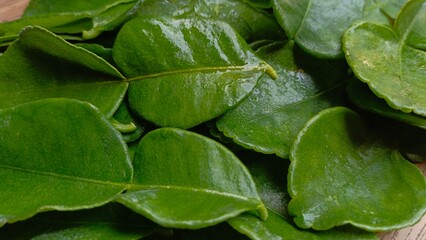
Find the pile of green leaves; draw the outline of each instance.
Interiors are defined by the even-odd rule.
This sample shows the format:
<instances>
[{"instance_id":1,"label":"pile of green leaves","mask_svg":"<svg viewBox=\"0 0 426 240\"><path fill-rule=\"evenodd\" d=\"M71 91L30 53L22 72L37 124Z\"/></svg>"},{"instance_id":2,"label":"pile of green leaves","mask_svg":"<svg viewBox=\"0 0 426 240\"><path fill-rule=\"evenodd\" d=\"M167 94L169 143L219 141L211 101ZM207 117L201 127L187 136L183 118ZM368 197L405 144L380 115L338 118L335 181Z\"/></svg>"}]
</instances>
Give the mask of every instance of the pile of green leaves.
<instances>
[{"instance_id":1,"label":"pile of green leaves","mask_svg":"<svg viewBox=\"0 0 426 240\"><path fill-rule=\"evenodd\" d=\"M414 163L426 162L426 0L353 0L349 1L311 0L183 0L115 0L71 1L32 0L21 19L0 24L0 199L0 239L329 239L378 239L375 233L407 227L417 222L426 213L426 180Z\"/></svg>"}]
</instances>

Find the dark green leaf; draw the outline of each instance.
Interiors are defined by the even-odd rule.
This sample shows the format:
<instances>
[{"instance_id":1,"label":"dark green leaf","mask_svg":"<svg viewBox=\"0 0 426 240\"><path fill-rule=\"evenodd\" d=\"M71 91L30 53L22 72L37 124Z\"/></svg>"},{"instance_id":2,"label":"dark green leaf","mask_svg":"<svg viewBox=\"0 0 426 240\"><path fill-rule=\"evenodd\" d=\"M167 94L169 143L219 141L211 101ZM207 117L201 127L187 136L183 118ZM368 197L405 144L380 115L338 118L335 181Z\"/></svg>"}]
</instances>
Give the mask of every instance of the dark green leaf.
<instances>
[{"instance_id":1,"label":"dark green leaf","mask_svg":"<svg viewBox=\"0 0 426 240\"><path fill-rule=\"evenodd\" d=\"M405 113L394 109L389 106L384 100L379 98L371 92L367 85L362 83L356 79L354 79L348 84L347 88L347 92L349 97L351 101L361 108L365 110L370 111L379 115L397 120L411 125L426 129L426 118L412 113Z\"/></svg>"},{"instance_id":2,"label":"dark green leaf","mask_svg":"<svg viewBox=\"0 0 426 240\"><path fill-rule=\"evenodd\" d=\"M261 78L251 95L236 108L226 113L217 123L217 127L227 136L233 138L236 143L263 153L274 153L281 157L288 157L289 150L299 132L310 118L323 109L330 107L344 104L344 80L346 76L346 66L343 62L324 61L313 58L294 46L294 42L290 41L284 44L279 43L260 48L257 53L277 70L278 78L274 81L266 77Z\"/></svg>"},{"instance_id":3,"label":"dark green leaf","mask_svg":"<svg viewBox=\"0 0 426 240\"><path fill-rule=\"evenodd\" d=\"M141 140L134 159L135 177L132 185L128 192L118 198L119 202L159 224L166 227L197 229L216 224L236 216L245 211L256 210L262 219L266 218L266 210L257 193L253 180L243 164L226 148L210 139L188 131L170 128L163 128L149 133Z\"/></svg>"},{"instance_id":4,"label":"dark green leaf","mask_svg":"<svg viewBox=\"0 0 426 240\"><path fill-rule=\"evenodd\" d=\"M227 23L196 19L181 19L177 20L168 18L156 19L135 18L127 23L120 31L113 49L113 57L119 67L126 76L130 78L129 99L130 107L144 118L161 126L170 126L184 128L189 128L216 117L222 114L240 102L250 93L260 77L265 71L274 76L275 73L270 66L255 56L248 46L233 30Z\"/></svg>"},{"instance_id":5,"label":"dark green leaf","mask_svg":"<svg viewBox=\"0 0 426 240\"><path fill-rule=\"evenodd\" d=\"M98 110L91 105L76 100L62 99L44 99L0 111L0 178L2 182L2 190L0 194L0 225L26 219L41 211L54 210L70 210L85 209L101 205L110 201L126 188L132 177L132 169L126 146L120 135L101 114Z\"/></svg>"},{"instance_id":6,"label":"dark green leaf","mask_svg":"<svg viewBox=\"0 0 426 240\"><path fill-rule=\"evenodd\" d=\"M19 38L0 58L0 108L6 108L22 103L44 98L59 97L73 98L89 102L95 105L108 117L112 115L118 107L127 89L128 83L123 81L123 77L116 69L101 58L82 48L74 46L44 29L37 27L28 27L22 31Z\"/></svg>"},{"instance_id":7,"label":"dark green leaf","mask_svg":"<svg viewBox=\"0 0 426 240\"><path fill-rule=\"evenodd\" d=\"M387 16L382 13L381 5L372 0L353 0L345 1L333 0L335 1L325 0L316 1L310 0L274 0L273 3L274 12L280 24L286 31L288 37L294 39L298 45L311 54L318 57L325 58L343 58L341 39L345 30L353 23L362 19L372 19L384 22L389 24ZM387 5L382 7L388 8L388 6L401 6L405 0L391 0Z\"/></svg>"},{"instance_id":8,"label":"dark green leaf","mask_svg":"<svg viewBox=\"0 0 426 240\"><path fill-rule=\"evenodd\" d=\"M354 112L345 108L337 107L322 111L308 122L299 135L291 151L291 163L289 171L289 192L292 198L289 204L289 212L295 216L295 222L299 227L323 230L348 223L370 231L384 231L406 227L417 222L426 211L426 183L425 178L417 168L402 157L399 152L389 147L378 138L371 129L367 129L360 117Z\"/></svg>"},{"instance_id":9,"label":"dark green leaf","mask_svg":"<svg viewBox=\"0 0 426 240\"><path fill-rule=\"evenodd\" d=\"M157 18L167 16L175 18L192 18L194 17L227 22L248 42L252 42L258 40L268 39L281 40L285 38L284 32L272 15L266 12L255 8L246 3L242 0L179 0L181 1L167 0L160 1L156 0L145 0L141 5L139 15L144 16Z\"/></svg>"},{"instance_id":10,"label":"dark green leaf","mask_svg":"<svg viewBox=\"0 0 426 240\"><path fill-rule=\"evenodd\" d=\"M131 130L126 132L120 131L123 135L123 139L124 138L126 142L131 142L135 141L141 137L144 133L145 131L144 127L139 124L133 117L129 111L127 101L123 101L122 103L114 115L113 118L114 119L121 123L125 125L129 125L133 127Z\"/></svg>"},{"instance_id":11,"label":"dark green leaf","mask_svg":"<svg viewBox=\"0 0 426 240\"><path fill-rule=\"evenodd\" d=\"M426 48L422 49L425 45L424 41L426 33L425 22L426 11L417 11L417 9L426 9L426 0L420 1L410 1L403 9L396 22L396 27L401 35L398 36L396 32L390 27L371 22L360 22L351 27L345 34L343 40L346 59L356 75L360 80L367 83L372 91L380 98L384 98L391 107L408 113L412 112L426 117L426 81L424 81L426 74ZM417 15L412 15L414 7ZM400 28L408 28L408 30L403 30ZM412 16L408 20L408 15Z\"/></svg>"},{"instance_id":12,"label":"dark green leaf","mask_svg":"<svg viewBox=\"0 0 426 240\"><path fill-rule=\"evenodd\" d=\"M5 226L0 232L0 239L26 240L30 239L45 240L50 239L55 240L59 239L74 240L103 240L107 239L122 240L138 240L145 236L150 235L156 228L155 224L148 221L137 214L117 204L110 204L105 206L89 210L84 210L69 212L54 212L42 213L29 220Z\"/></svg>"}]
</instances>

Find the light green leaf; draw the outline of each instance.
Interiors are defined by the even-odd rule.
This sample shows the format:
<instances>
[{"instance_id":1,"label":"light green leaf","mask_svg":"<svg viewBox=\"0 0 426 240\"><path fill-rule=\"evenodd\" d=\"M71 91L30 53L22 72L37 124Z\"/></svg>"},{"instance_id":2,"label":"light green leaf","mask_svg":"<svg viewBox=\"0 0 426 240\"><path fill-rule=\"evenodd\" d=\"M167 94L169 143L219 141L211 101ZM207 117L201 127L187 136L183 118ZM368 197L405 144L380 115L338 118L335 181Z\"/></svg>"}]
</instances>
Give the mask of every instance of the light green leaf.
<instances>
[{"instance_id":1,"label":"light green leaf","mask_svg":"<svg viewBox=\"0 0 426 240\"><path fill-rule=\"evenodd\" d=\"M214 225L236 216L245 211L256 210L262 219L266 218L266 210L257 193L253 180L244 165L226 148L214 141L201 135L178 129L164 128L149 132L140 142L134 159L135 177L129 191L118 198L119 202L159 224L166 227L195 229Z\"/></svg>"},{"instance_id":2,"label":"light green leaf","mask_svg":"<svg viewBox=\"0 0 426 240\"><path fill-rule=\"evenodd\" d=\"M383 5L372 0L353 0L345 1L333 0L335 1L325 0L314 1L312 0L273 0L273 6L274 12L280 25L285 29L289 38L294 39L299 46L314 56L322 58L343 58L342 44L341 40L344 32L350 25L359 20L364 19L372 19L389 24L389 20L382 10ZM393 0L387 5L397 6L401 6L405 0Z\"/></svg>"},{"instance_id":3,"label":"light green leaf","mask_svg":"<svg viewBox=\"0 0 426 240\"><path fill-rule=\"evenodd\" d=\"M70 240L103 240L107 239L122 240L138 240L150 234L155 231L156 225L133 212L118 204L108 204L108 205L93 209L68 212L54 212L42 213L28 220L5 226L0 231L0 239L26 240L29 239L46 240L50 239L55 240L59 239Z\"/></svg>"},{"instance_id":4,"label":"light green leaf","mask_svg":"<svg viewBox=\"0 0 426 240\"><path fill-rule=\"evenodd\" d=\"M345 103L344 87L347 67L343 62L326 61L315 59L294 46L294 41L283 43L277 43L261 48L257 51L258 55L270 64L278 72L278 78L274 81L267 77L262 77L249 97L236 107L228 112L217 121L217 127L227 136L232 138L236 143L263 153L274 153L281 157L287 158L290 148L299 132L310 118L323 109L333 106L341 105Z\"/></svg>"},{"instance_id":5,"label":"light green leaf","mask_svg":"<svg viewBox=\"0 0 426 240\"><path fill-rule=\"evenodd\" d=\"M268 8L272 7L272 0L243 0L243 1L247 2L256 7L263 8Z\"/></svg>"},{"instance_id":6,"label":"light green leaf","mask_svg":"<svg viewBox=\"0 0 426 240\"><path fill-rule=\"evenodd\" d=\"M407 39L402 39L397 36L393 29L386 26L368 22L361 22L351 27L345 34L343 40L346 57L349 64L358 78L362 81L367 83L372 91L380 98L384 98L391 107L404 112L408 113L412 112L426 117L426 81L424 81L426 74L426 51L415 48L406 44ZM416 1L409 2L414 4ZM417 21L412 23L416 25ZM426 5L425 1L422 2Z\"/></svg>"},{"instance_id":7,"label":"light green leaf","mask_svg":"<svg viewBox=\"0 0 426 240\"><path fill-rule=\"evenodd\" d=\"M288 188L292 199L289 204L289 213L295 216L294 221L299 227L323 230L348 223L370 231L384 231L402 228L416 223L426 211L426 180L422 174L417 168L402 157L399 152L386 145L383 140L374 135L373 131L365 126L361 118L354 112L345 108L337 107L324 110L310 120L300 133L291 151L291 161L288 179Z\"/></svg>"},{"instance_id":8,"label":"light green leaf","mask_svg":"<svg viewBox=\"0 0 426 240\"><path fill-rule=\"evenodd\" d=\"M421 50L426 51L426 32L425 28L426 20L426 1L422 0L412 0L404 6L397 18L395 26L398 36L403 39L405 44L414 48Z\"/></svg>"},{"instance_id":9,"label":"light green leaf","mask_svg":"<svg viewBox=\"0 0 426 240\"><path fill-rule=\"evenodd\" d=\"M157 19L135 18L127 23L121 30L113 48L113 57L119 67L126 76L130 78L129 97L130 107L142 117L160 126L167 126L185 128L189 128L216 117L222 114L243 100L253 89L261 75L266 72L275 77L275 73L270 66L255 56L246 44L227 23L197 19L175 19L165 18Z\"/></svg>"},{"instance_id":10,"label":"light green leaf","mask_svg":"<svg viewBox=\"0 0 426 240\"><path fill-rule=\"evenodd\" d=\"M285 33L277 22L273 15L254 7L242 0L182 0L178 1L170 0L165 0L161 1L155 0L145 0L141 5L140 10L138 15L143 16L156 18L166 16L176 18L203 18L207 20L215 20L227 22L248 42L252 42L258 40L269 39L280 40L285 38Z\"/></svg>"},{"instance_id":11,"label":"light green leaf","mask_svg":"<svg viewBox=\"0 0 426 240\"><path fill-rule=\"evenodd\" d=\"M44 99L0 111L0 178L2 182L2 190L0 194L0 225L10 223L29 218L38 212L50 210L72 210L85 209L98 206L109 202L125 189L132 177L132 168L125 143L117 132L101 114L98 110L91 105L76 100L62 99Z\"/></svg>"},{"instance_id":12,"label":"light green leaf","mask_svg":"<svg viewBox=\"0 0 426 240\"><path fill-rule=\"evenodd\" d=\"M384 100L379 98L375 95L369 90L368 85L362 83L356 79L354 79L348 84L347 88L347 92L349 97L351 101L359 107L365 110L370 111L379 115L390 118L421 128L426 129L426 118L412 113L405 113L394 109L389 106Z\"/></svg>"},{"instance_id":13,"label":"light green leaf","mask_svg":"<svg viewBox=\"0 0 426 240\"><path fill-rule=\"evenodd\" d=\"M98 107L102 113L110 117L118 107L124 96L128 85L121 73L103 59L82 48L74 46L46 30L39 27L28 27L22 31L19 38L0 58L0 108L6 108L22 103L44 98L60 97L73 98L89 102Z\"/></svg>"},{"instance_id":14,"label":"light green leaf","mask_svg":"<svg viewBox=\"0 0 426 240\"><path fill-rule=\"evenodd\" d=\"M131 114L129 110L127 101L123 101L120 106L114 114L113 119L115 120L126 127L125 131L119 131L122 133L123 137L127 143L136 141L137 140L145 133L145 128L136 121Z\"/></svg>"}]
</instances>

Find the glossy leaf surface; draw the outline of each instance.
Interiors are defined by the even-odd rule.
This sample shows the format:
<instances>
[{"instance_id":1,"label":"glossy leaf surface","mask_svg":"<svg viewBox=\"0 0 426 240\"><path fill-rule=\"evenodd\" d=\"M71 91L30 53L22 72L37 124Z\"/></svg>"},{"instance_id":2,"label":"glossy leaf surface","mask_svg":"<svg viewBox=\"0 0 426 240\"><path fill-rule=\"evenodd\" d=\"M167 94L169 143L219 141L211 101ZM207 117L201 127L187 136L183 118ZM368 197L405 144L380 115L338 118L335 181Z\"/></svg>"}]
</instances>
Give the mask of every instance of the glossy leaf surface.
<instances>
[{"instance_id":1,"label":"glossy leaf surface","mask_svg":"<svg viewBox=\"0 0 426 240\"><path fill-rule=\"evenodd\" d=\"M374 234L352 229L334 229L327 231L314 231L302 230L294 226L287 220L273 211L269 211L269 216L266 221L262 221L251 215L247 214L243 214L228 221L232 227L254 240L263 240L267 239L282 240L343 240L341 239L350 240L378 240L378 237Z\"/></svg>"},{"instance_id":2,"label":"glossy leaf surface","mask_svg":"<svg viewBox=\"0 0 426 240\"><path fill-rule=\"evenodd\" d=\"M149 133L142 139L138 147L134 160L135 176L132 186L128 192L118 198L119 202L159 224L168 227L196 229L216 224L236 216L245 211L257 210L262 219L266 218L266 210L257 193L253 180L243 164L228 150L216 142L203 136L184 130L169 128L163 128Z\"/></svg>"},{"instance_id":3,"label":"glossy leaf surface","mask_svg":"<svg viewBox=\"0 0 426 240\"><path fill-rule=\"evenodd\" d=\"M357 0L341 1L337 0L333 1L325 0L316 1L310 0L274 0L273 3L274 12L280 24L286 31L288 37L295 40L297 44L312 55L322 58L343 58L342 46L341 39L345 30L353 23L362 19L371 19L382 22L389 23L387 16L383 14L381 7L383 5L373 0ZM401 6L405 0L392 0L386 5Z\"/></svg>"},{"instance_id":4,"label":"glossy leaf surface","mask_svg":"<svg viewBox=\"0 0 426 240\"><path fill-rule=\"evenodd\" d=\"M12 36L16 34L23 28L29 25L37 25L48 29L56 33L66 33L71 34L78 33L82 34L84 38L95 38L101 31L110 30L113 26L117 26L116 22L125 20L124 15L130 9L129 5L135 5L137 1L133 0L96 0L92 1L80 0L75 0L72 5L61 1L37 0L31 0L29 4L21 18L11 22L0 23L0 36Z\"/></svg>"},{"instance_id":5,"label":"glossy leaf surface","mask_svg":"<svg viewBox=\"0 0 426 240\"><path fill-rule=\"evenodd\" d=\"M0 225L28 218L41 211L54 210L74 210L99 206L110 201L125 189L132 177L132 168L125 144L119 134L102 115L99 111L89 104L74 100L64 99L44 99L0 111L0 176L2 183L2 190L0 194Z\"/></svg>"},{"instance_id":6,"label":"glossy leaf surface","mask_svg":"<svg viewBox=\"0 0 426 240\"><path fill-rule=\"evenodd\" d=\"M135 18L127 23L121 30L118 36L113 49L113 57L119 67L126 76L130 78L129 97L130 107L144 118L160 126L168 126L184 128L189 128L216 117L222 114L243 100L252 90L261 75L266 71L272 75L275 74L270 66L255 56L248 46L233 30L227 23L196 19L172 19L168 18L158 19Z\"/></svg>"},{"instance_id":7,"label":"glossy leaf surface","mask_svg":"<svg viewBox=\"0 0 426 240\"><path fill-rule=\"evenodd\" d=\"M19 38L0 58L0 108L6 108L22 103L44 98L60 97L73 98L89 102L95 105L107 116L111 116L118 107L127 89L128 84L123 80L123 76L114 67L98 56L82 48L74 46L44 29L37 27L29 27L22 31Z\"/></svg>"},{"instance_id":8,"label":"glossy leaf surface","mask_svg":"<svg viewBox=\"0 0 426 240\"><path fill-rule=\"evenodd\" d=\"M288 157L289 150L299 132L310 118L323 109L330 107L344 104L344 82L346 74L346 66L343 62L323 61L311 57L295 46L293 40L285 43L277 43L261 48L257 52L259 56L270 64L277 71L278 77L275 81L267 77L262 78L249 97L234 109L228 112L217 121L217 127L227 136L232 138L236 143L263 153L274 153L281 157Z\"/></svg>"},{"instance_id":9,"label":"glossy leaf surface","mask_svg":"<svg viewBox=\"0 0 426 240\"><path fill-rule=\"evenodd\" d=\"M426 129L426 118L412 113L405 113L394 109L389 106L384 100L379 98L369 89L367 85L362 83L356 79L351 81L347 87L347 92L349 97L351 101L361 108L365 110L370 111L379 115L397 120L411 125Z\"/></svg>"},{"instance_id":10,"label":"glossy leaf surface","mask_svg":"<svg viewBox=\"0 0 426 240\"><path fill-rule=\"evenodd\" d=\"M415 166L408 162L395 150L384 144L382 140L375 137L370 129L367 129L360 117L354 112L345 108L337 107L322 111L309 121L298 137L291 151L291 163L288 177L289 183L288 188L292 199L289 204L289 213L295 216L294 220L299 227L323 230L348 223L367 230L376 231L383 231L405 227L416 223L426 211L426 183L425 178ZM410 204L406 203L409 198Z\"/></svg>"},{"instance_id":11,"label":"glossy leaf surface","mask_svg":"<svg viewBox=\"0 0 426 240\"><path fill-rule=\"evenodd\" d=\"M248 42L252 42L258 40L269 39L280 40L285 37L285 33L272 15L264 11L254 7L242 0L182 0L178 1L168 0L163 1L151 0L145 0L141 5L139 15L149 17L155 17L155 18L167 16L175 18L202 18L210 20L215 20L227 22Z\"/></svg>"},{"instance_id":12,"label":"glossy leaf surface","mask_svg":"<svg viewBox=\"0 0 426 240\"><path fill-rule=\"evenodd\" d=\"M55 240L59 239L74 240L103 240L107 239L122 240L138 240L150 234L156 229L156 225L128 209L118 204L108 204L108 205L93 209L68 212L54 212L42 213L29 220L8 225L0 230L0 238L4 239L25 240L29 239L40 240Z\"/></svg>"},{"instance_id":13,"label":"glossy leaf surface","mask_svg":"<svg viewBox=\"0 0 426 240\"><path fill-rule=\"evenodd\" d=\"M338 228L326 231L320 231L304 230L296 227L290 220L288 213L287 205L290 200L290 197L287 192L287 171L289 162L272 155L255 154L247 151L238 154L239 158L243 160L254 179L260 196L264 203L268 209L269 216L266 221L262 221L251 215L247 214L243 214L227 221L228 223L237 230L255 240L273 239L280 240L334 240L351 239L355 240L370 239L377 239L374 234L348 228Z\"/></svg>"},{"instance_id":14,"label":"glossy leaf surface","mask_svg":"<svg viewBox=\"0 0 426 240\"><path fill-rule=\"evenodd\" d=\"M413 17L409 27L415 32L408 31L402 36L398 36L392 28L374 23L370 22L361 22L351 27L345 34L343 39L346 58L349 64L358 78L362 81L367 83L372 91L380 98L384 98L391 107L404 112L412 112L426 117L426 81L424 81L426 74L426 54L425 49L419 48L417 44L422 45L414 36L418 36L417 31L421 34L426 35L426 29L424 27L426 23L426 11L419 11L417 15ZM412 4L421 9L426 9L426 1L410 1L404 9L408 11ZM406 25L404 20L397 21L397 30L401 24ZM405 16L404 10L399 16Z\"/></svg>"}]
</instances>

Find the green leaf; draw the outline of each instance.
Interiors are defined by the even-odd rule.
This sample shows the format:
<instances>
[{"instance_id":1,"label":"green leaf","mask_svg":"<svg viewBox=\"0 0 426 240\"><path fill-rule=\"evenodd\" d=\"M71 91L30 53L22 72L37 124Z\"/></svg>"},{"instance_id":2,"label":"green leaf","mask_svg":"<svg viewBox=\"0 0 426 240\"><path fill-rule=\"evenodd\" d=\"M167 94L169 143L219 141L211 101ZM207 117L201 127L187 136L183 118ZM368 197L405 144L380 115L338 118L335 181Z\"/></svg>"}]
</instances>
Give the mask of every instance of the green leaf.
<instances>
[{"instance_id":1,"label":"green leaf","mask_svg":"<svg viewBox=\"0 0 426 240\"><path fill-rule=\"evenodd\" d=\"M424 96L426 96L426 81L423 80L426 75L426 53L424 49L415 47L423 45L415 36L426 35L424 16L426 16L425 11L420 11L410 22L409 30L404 35L398 36L392 28L372 22L360 22L351 27L345 34L343 40L346 59L356 75L360 80L367 83L372 91L380 98L384 98L391 107L404 112L408 113L412 112L426 117L426 102ZM410 11L411 7L420 5L424 9L426 5L426 1L410 1L404 8L396 22L396 29L400 29L400 26L408 27L405 18L406 14L405 11Z\"/></svg>"},{"instance_id":2,"label":"green leaf","mask_svg":"<svg viewBox=\"0 0 426 240\"><path fill-rule=\"evenodd\" d=\"M372 0L356 0L344 1L334 0L336 1L324 0L317 1L309 0L273 0L273 6L274 12L280 25L284 28L289 38L294 39L299 46L314 56L322 58L343 58L342 44L341 40L344 32L352 23L362 19L371 19L381 21L389 24L387 17L383 12L381 8L383 4L378 4ZM406 0L393 0L388 5L400 5Z\"/></svg>"},{"instance_id":3,"label":"green leaf","mask_svg":"<svg viewBox=\"0 0 426 240\"><path fill-rule=\"evenodd\" d=\"M334 240L351 239L355 240L368 239L377 239L374 234L350 228L337 228L326 231L320 231L302 230L293 225L288 214L287 204L290 200L290 196L287 192L287 171L289 162L272 155L266 155L258 154L246 151L237 155L243 160L254 179L261 199L268 208L269 216L266 221L262 221L251 215L247 214L243 214L227 221L233 228L255 240L273 239L292 240Z\"/></svg>"},{"instance_id":4,"label":"green leaf","mask_svg":"<svg viewBox=\"0 0 426 240\"><path fill-rule=\"evenodd\" d=\"M404 6L397 18L395 26L397 34L405 41L405 44L417 49L421 50L426 51L426 31L424 27L426 23L426 1L422 0L412 0Z\"/></svg>"},{"instance_id":5,"label":"green leaf","mask_svg":"<svg viewBox=\"0 0 426 240\"><path fill-rule=\"evenodd\" d=\"M426 129L426 118L412 113L405 113L394 109L389 106L384 100L379 98L370 91L367 85L362 83L356 79L354 79L348 84L347 88L347 92L349 97L351 101L359 107L363 109L377 114L386 117L390 118L421 128Z\"/></svg>"},{"instance_id":6,"label":"green leaf","mask_svg":"<svg viewBox=\"0 0 426 240\"><path fill-rule=\"evenodd\" d=\"M124 81L121 73L103 59L82 48L74 46L59 37L40 27L28 27L22 31L19 38L0 58L0 108L11 107L22 103L44 98L60 97L73 98L89 102L99 108L101 112L110 117L118 107L124 96L127 89L128 83Z\"/></svg>"},{"instance_id":7,"label":"green leaf","mask_svg":"<svg viewBox=\"0 0 426 240\"><path fill-rule=\"evenodd\" d=\"M243 0L243 1L247 2L256 7L263 8L268 8L272 7L272 0Z\"/></svg>"},{"instance_id":8,"label":"green leaf","mask_svg":"<svg viewBox=\"0 0 426 240\"><path fill-rule=\"evenodd\" d=\"M140 10L138 15L143 16L157 18L166 16L176 18L203 18L207 20L215 20L227 22L248 42L266 39L280 40L285 38L285 33L277 22L273 15L254 7L242 0L179 0L181 1L167 0L160 1L156 0L145 0L141 5Z\"/></svg>"},{"instance_id":9,"label":"green leaf","mask_svg":"<svg viewBox=\"0 0 426 240\"><path fill-rule=\"evenodd\" d=\"M25 240L29 239L46 240L50 239L54 240L58 239L75 240L102 240L106 239L127 240L138 240L145 236L149 235L156 229L156 225L150 222L139 215L129 210L118 204L108 204L108 205L93 209L68 212L54 212L42 213L29 220L8 225L4 227L0 230L0 238L4 239Z\"/></svg>"},{"instance_id":10,"label":"green leaf","mask_svg":"<svg viewBox=\"0 0 426 240\"><path fill-rule=\"evenodd\" d=\"M113 119L126 126L131 128L130 131L119 131L122 133L123 137L127 143L136 141L137 140L145 133L145 128L136 121L131 114L128 108L128 104L127 101L123 101L120 106L114 114Z\"/></svg>"},{"instance_id":11,"label":"green leaf","mask_svg":"<svg viewBox=\"0 0 426 240\"><path fill-rule=\"evenodd\" d=\"M142 117L160 126L168 126L184 128L189 128L216 117L222 114L240 102L250 93L260 77L265 71L274 76L275 73L270 66L254 55L246 44L227 23L197 19L172 19L168 18L156 19L135 18L127 23L121 30L113 48L113 57L119 67L131 82L128 95L131 108Z\"/></svg>"},{"instance_id":12,"label":"green leaf","mask_svg":"<svg viewBox=\"0 0 426 240\"><path fill-rule=\"evenodd\" d=\"M95 38L101 31L110 30L127 20L125 16L131 14L131 9L139 3L135 0L94 0L90 1L82 0L74 0L72 4L68 4L61 1L37 0L32 0L29 4L21 18L11 22L0 23L0 36L11 36L15 35L23 28L29 25L37 25L48 29L56 33L69 33L67 34L81 33L86 38Z\"/></svg>"},{"instance_id":13,"label":"green leaf","mask_svg":"<svg viewBox=\"0 0 426 240\"><path fill-rule=\"evenodd\" d=\"M250 96L234 109L228 112L217 121L217 127L227 136L233 138L235 142L245 147L264 153L274 153L281 157L287 158L290 148L299 132L310 118L323 109L330 107L344 104L344 80L346 76L346 65L342 62L325 61L316 59L308 55L295 46L293 40L285 43L277 43L258 49L258 55L269 63L278 72L278 78L274 81L266 77L261 78Z\"/></svg>"},{"instance_id":14,"label":"green leaf","mask_svg":"<svg viewBox=\"0 0 426 240\"><path fill-rule=\"evenodd\" d=\"M356 113L346 108L338 107L324 110L310 120L301 132L293 146L291 153L291 162L288 179L289 183L288 188L292 199L289 204L289 212L295 216L295 222L299 227L323 230L348 223L370 231L384 231L401 228L414 224L421 218L426 211L426 181L421 172L413 165L405 160L399 152L389 147L369 129L364 124L362 120Z\"/></svg>"},{"instance_id":15,"label":"green leaf","mask_svg":"<svg viewBox=\"0 0 426 240\"><path fill-rule=\"evenodd\" d=\"M352 229L334 229L327 231L316 231L301 230L291 224L281 216L273 211L269 211L269 216L266 221L262 221L248 214L243 214L228 221L233 228L246 235L251 239L256 240L274 239L275 240L343 240L341 239L350 240L378 240L379 238L374 234Z\"/></svg>"},{"instance_id":16,"label":"green leaf","mask_svg":"<svg viewBox=\"0 0 426 240\"><path fill-rule=\"evenodd\" d=\"M197 230L179 230L175 231L175 235L178 236L176 239L183 240L216 240L220 239L233 240L250 240L246 236L236 231L232 228L226 223L222 223L211 227L204 228Z\"/></svg>"},{"instance_id":17,"label":"green leaf","mask_svg":"<svg viewBox=\"0 0 426 240\"><path fill-rule=\"evenodd\" d=\"M140 142L134 160L135 176L132 184L128 192L120 196L117 201L159 224L166 227L195 229L214 225L236 216L245 211L256 210L262 219L266 218L266 210L257 193L252 178L242 163L226 148L214 141L201 135L178 129L164 128L149 132Z\"/></svg>"},{"instance_id":18,"label":"green leaf","mask_svg":"<svg viewBox=\"0 0 426 240\"><path fill-rule=\"evenodd\" d=\"M50 210L72 210L85 209L102 205L110 201L125 189L132 177L132 168L125 143L117 132L100 112L91 105L76 100L62 99L44 99L0 111L0 179L2 179L2 190L0 194L0 224L10 223L29 218L38 212Z\"/></svg>"}]
</instances>

